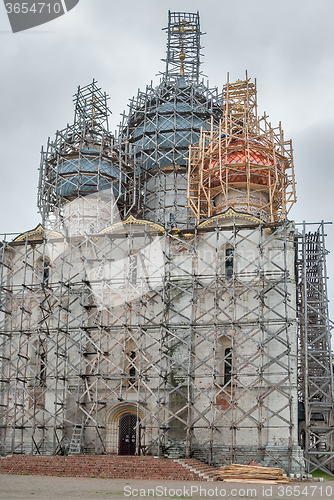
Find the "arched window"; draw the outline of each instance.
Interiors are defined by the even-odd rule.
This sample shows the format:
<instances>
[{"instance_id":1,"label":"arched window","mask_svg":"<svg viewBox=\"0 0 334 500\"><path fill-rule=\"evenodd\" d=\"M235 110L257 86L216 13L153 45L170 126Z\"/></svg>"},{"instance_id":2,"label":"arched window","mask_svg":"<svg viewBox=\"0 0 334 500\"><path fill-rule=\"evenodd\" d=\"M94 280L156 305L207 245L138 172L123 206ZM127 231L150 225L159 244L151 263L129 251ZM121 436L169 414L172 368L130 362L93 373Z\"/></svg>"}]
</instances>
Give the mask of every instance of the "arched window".
<instances>
[{"instance_id":1,"label":"arched window","mask_svg":"<svg viewBox=\"0 0 334 500\"><path fill-rule=\"evenodd\" d=\"M220 336L218 343L218 350L219 362L217 382L222 386L226 386L226 385L231 383L232 373L232 352L231 339L227 336Z\"/></svg>"},{"instance_id":2,"label":"arched window","mask_svg":"<svg viewBox=\"0 0 334 500\"><path fill-rule=\"evenodd\" d=\"M225 275L227 279L231 279L233 275L234 267L234 255L233 248L226 248L225 251Z\"/></svg>"},{"instance_id":3,"label":"arched window","mask_svg":"<svg viewBox=\"0 0 334 500\"><path fill-rule=\"evenodd\" d=\"M136 369L134 363L134 361L136 357L136 353L133 351L131 351L129 355L129 356L131 360L129 370L129 376L130 376L129 380L130 384L134 384L135 382Z\"/></svg>"},{"instance_id":4,"label":"arched window","mask_svg":"<svg viewBox=\"0 0 334 500\"><path fill-rule=\"evenodd\" d=\"M49 284L50 266L50 265L49 261L44 260L43 271L43 284L44 286L48 286Z\"/></svg>"},{"instance_id":5,"label":"arched window","mask_svg":"<svg viewBox=\"0 0 334 500\"><path fill-rule=\"evenodd\" d=\"M228 384L231 380L232 368L232 351L231 347L225 349L225 353L224 368L224 385Z\"/></svg>"},{"instance_id":6,"label":"arched window","mask_svg":"<svg viewBox=\"0 0 334 500\"><path fill-rule=\"evenodd\" d=\"M37 267L36 271L40 279L43 286L48 287L49 283L50 274L51 266L50 260L46 257L42 257L38 259L37 263Z\"/></svg>"},{"instance_id":7,"label":"arched window","mask_svg":"<svg viewBox=\"0 0 334 500\"><path fill-rule=\"evenodd\" d=\"M42 256L41 257L37 259L34 272L35 272L35 278L37 282L43 286L48 287L49 285L50 278L51 272L51 263L48 257Z\"/></svg>"}]
</instances>

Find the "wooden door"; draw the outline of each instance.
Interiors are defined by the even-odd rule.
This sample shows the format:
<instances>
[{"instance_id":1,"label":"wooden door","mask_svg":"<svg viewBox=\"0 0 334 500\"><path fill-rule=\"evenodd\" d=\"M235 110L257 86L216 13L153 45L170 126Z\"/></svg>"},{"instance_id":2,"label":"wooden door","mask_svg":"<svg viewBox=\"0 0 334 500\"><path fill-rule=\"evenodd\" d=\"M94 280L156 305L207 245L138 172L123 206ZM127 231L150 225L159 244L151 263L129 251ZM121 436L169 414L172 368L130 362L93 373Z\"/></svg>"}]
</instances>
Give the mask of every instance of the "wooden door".
<instances>
[{"instance_id":1,"label":"wooden door","mask_svg":"<svg viewBox=\"0 0 334 500\"><path fill-rule=\"evenodd\" d=\"M128 413L122 416L119 421L119 455L135 455L136 451L136 431L135 427L137 422L137 415Z\"/></svg>"}]
</instances>

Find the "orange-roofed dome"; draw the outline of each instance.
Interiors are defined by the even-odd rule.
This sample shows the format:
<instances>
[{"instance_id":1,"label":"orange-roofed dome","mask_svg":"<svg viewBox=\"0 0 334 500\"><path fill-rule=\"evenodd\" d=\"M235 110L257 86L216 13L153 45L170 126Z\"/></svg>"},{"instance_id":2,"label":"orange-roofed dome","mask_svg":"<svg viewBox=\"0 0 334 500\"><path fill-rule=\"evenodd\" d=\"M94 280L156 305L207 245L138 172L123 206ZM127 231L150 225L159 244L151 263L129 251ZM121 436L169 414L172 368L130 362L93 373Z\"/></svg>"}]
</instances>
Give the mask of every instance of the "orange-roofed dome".
<instances>
[{"instance_id":1,"label":"orange-roofed dome","mask_svg":"<svg viewBox=\"0 0 334 500\"><path fill-rule=\"evenodd\" d=\"M221 169L221 180L230 184L243 184L247 182L260 186L269 186L274 180L270 168L258 168L258 166L271 167L275 164L272 157L267 154L265 146L257 141L246 141L242 139L236 139L231 141L227 146L222 148L221 159L222 168ZM204 164L204 170L213 170L211 178L211 188L220 185L220 178L219 158L216 159L208 159Z\"/></svg>"},{"instance_id":2,"label":"orange-roofed dome","mask_svg":"<svg viewBox=\"0 0 334 500\"><path fill-rule=\"evenodd\" d=\"M210 131L202 130L199 143L191 147L189 158L188 195L189 205L198 220L224 212L230 207L237 211L260 216L265 220L279 220L286 216L296 200L293 161L292 141L286 141L280 124L274 129L268 121L266 115L258 118L256 84L252 84L246 75L246 81L227 82L223 89L223 118L218 126L212 125Z\"/></svg>"}]
</instances>

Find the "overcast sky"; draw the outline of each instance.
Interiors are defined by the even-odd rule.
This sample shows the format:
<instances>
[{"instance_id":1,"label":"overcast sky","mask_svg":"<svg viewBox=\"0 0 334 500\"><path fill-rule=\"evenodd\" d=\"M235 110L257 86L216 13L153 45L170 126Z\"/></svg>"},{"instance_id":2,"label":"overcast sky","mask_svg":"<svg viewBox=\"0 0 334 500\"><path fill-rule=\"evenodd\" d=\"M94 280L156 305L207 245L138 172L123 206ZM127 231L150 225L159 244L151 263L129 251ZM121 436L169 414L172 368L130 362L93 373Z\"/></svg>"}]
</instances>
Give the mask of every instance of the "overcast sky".
<instances>
[{"instance_id":1,"label":"overcast sky","mask_svg":"<svg viewBox=\"0 0 334 500\"><path fill-rule=\"evenodd\" d=\"M293 140L298 202L290 213L291 218L299 222L305 220L309 222L330 221L334 220L334 175L332 163L334 108L334 0L208 0L204 1L188 0L81 0L73 10L56 20L37 28L12 35L4 6L0 3L0 36L1 164L0 205L1 215L0 232L21 232L34 227L40 220L36 207L36 197L41 146L46 144L47 138L73 120L72 96L78 85L87 85L94 78L110 96L111 128L115 129L130 98L152 80L158 84L157 73L164 70L164 63L159 60L165 56L167 16L168 9L175 11L200 12L202 31L207 33L202 39L202 70L212 85L221 89L229 71L231 80L243 79L247 68L249 77L257 79L259 112L266 111L273 126L281 120L286 138ZM334 319L334 225L327 227L328 266L332 319Z\"/></svg>"}]
</instances>

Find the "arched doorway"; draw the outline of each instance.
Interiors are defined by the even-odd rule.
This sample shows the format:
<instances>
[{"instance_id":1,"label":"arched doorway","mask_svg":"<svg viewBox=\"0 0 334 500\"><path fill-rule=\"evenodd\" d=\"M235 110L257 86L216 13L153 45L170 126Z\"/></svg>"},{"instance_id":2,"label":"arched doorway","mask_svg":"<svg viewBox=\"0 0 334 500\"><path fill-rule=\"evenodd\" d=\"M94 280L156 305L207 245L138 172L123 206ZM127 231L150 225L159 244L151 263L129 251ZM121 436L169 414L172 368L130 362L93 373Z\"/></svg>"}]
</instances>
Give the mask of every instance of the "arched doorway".
<instances>
[{"instance_id":1,"label":"arched doorway","mask_svg":"<svg viewBox=\"0 0 334 500\"><path fill-rule=\"evenodd\" d=\"M145 409L139 405L123 401L125 402L114 404L106 416L107 420L106 451L111 454L124 454L124 452L129 453L128 446L127 450L123 450L122 441L123 434L128 435L134 436L130 439L134 441L135 445L132 445L132 449L130 446L130 452L135 455L137 442L136 439L137 434L134 428L137 424L137 420L140 422L145 418ZM127 425L125 420L122 426L121 422L124 416L133 415L132 422L128 423ZM128 431L132 432L124 432L124 430ZM139 444L140 442L140 436L139 438Z\"/></svg>"},{"instance_id":2,"label":"arched doorway","mask_svg":"<svg viewBox=\"0 0 334 500\"><path fill-rule=\"evenodd\" d=\"M127 413L120 417L119 422L119 455L135 455L136 451L136 430L137 418L136 414L131 413Z\"/></svg>"}]
</instances>

